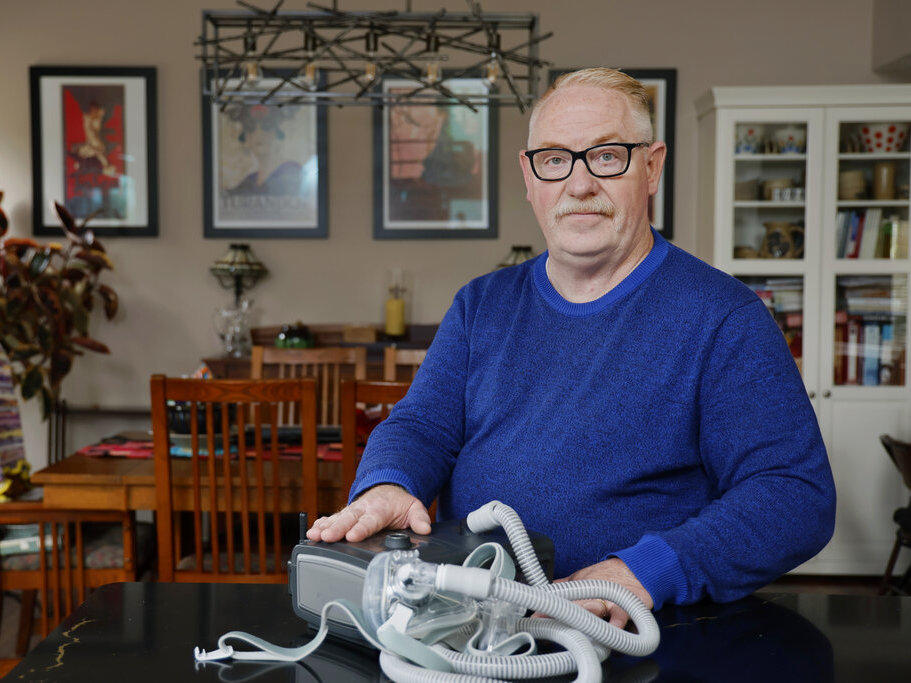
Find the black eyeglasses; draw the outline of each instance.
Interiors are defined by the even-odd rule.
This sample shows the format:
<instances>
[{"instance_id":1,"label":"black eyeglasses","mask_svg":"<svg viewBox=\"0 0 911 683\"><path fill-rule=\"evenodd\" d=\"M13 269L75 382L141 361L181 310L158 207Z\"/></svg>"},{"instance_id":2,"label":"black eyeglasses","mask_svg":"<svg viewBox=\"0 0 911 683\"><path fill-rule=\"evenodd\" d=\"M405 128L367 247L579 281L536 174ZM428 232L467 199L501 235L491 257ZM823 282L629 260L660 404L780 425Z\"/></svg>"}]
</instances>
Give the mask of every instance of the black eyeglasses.
<instances>
[{"instance_id":1,"label":"black eyeglasses","mask_svg":"<svg viewBox=\"0 0 911 683\"><path fill-rule=\"evenodd\" d=\"M534 175L541 181L559 181L568 178L571 174L576 160L582 160L590 174L599 178L608 178L623 175L630 166L632 150L638 147L648 147L651 143L639 142L637 143L614 143L600 144L578 152L563 148L543 148L525 151L525 156L529 159Z\"/></svg>"}]
</instances>

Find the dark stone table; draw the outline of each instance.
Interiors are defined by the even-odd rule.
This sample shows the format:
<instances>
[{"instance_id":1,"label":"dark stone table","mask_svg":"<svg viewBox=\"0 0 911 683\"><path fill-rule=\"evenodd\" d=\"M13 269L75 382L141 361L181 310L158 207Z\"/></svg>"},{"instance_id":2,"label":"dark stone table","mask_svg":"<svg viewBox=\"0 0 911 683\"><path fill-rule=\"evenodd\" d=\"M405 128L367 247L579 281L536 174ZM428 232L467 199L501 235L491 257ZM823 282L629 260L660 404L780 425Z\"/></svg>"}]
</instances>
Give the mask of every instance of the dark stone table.
<instances>
[{"instance_id":1,"label":"dark stone table","mask_svg":"<svg viewBox=\"0 0 911 683\"><path fill-rule=\"evenodd\" d=\"M329 682L386 680L379 671L376 653L329 641L302 664L238 663L195 664L192 653L195 645L214 650L219 635L230 630L244 630L281 645L297 646L311 638L305 626L293 613L286 587L277 585L184 584L131 583L110 585L98 590L11 672L6 680L166 682L188 681ZM797 681L806 682L845 681L911 681L911 598L807 594L762 594L724 605L707 603L685 607L667 606L656 615L663 634L660 648L646 660L614 655L604 664L605 680L627 683L653 681Z\"/></svg>"}]
</instances>

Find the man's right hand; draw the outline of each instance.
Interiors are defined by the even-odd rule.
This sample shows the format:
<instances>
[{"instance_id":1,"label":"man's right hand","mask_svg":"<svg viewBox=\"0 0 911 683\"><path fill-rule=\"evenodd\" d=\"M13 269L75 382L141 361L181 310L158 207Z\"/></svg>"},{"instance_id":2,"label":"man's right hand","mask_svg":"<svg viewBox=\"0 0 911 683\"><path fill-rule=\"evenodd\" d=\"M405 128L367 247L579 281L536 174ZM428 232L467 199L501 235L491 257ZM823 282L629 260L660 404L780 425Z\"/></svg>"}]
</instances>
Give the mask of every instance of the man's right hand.
<instances>
[{"instance_id":1,"label":"man's right hand","mask_svg":"<svg viewBox=\"0 0 911 683\"><path fill-rule=\"evenodd\" d=\"M431 531L429 514L422 503L400 486L391 484L383 484L369 489L345 508L331 516L319 518L307 532L307 538L312 541L335 542L343 538L352 542L360 541L386 528L402 529L411 528L415 533L426 534Z\"/></svg>"}]
</instances>

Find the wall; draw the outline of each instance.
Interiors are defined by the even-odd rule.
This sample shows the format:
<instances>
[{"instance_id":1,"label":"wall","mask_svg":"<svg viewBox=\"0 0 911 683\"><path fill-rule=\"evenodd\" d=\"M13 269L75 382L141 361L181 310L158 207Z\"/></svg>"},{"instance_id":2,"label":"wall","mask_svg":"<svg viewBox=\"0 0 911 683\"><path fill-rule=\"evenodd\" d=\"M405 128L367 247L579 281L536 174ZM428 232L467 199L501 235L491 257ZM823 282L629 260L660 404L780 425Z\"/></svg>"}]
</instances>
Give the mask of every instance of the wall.
<instances>
[{"instance_id":1,"label":"wall","mask_svg":"<svg viewBox=\"0 0 911 683\"><path fill-rule=\"evenodd\" d=\"M911 70L911 45L908 40L908 35L911 30L911 4L903 0L874 0L873 13L873 40L872 63L875 70L885 72L908 74Z\"/></svg>"},{"instance_id":2,"label":"wall","mask_svg":"<svg viewBox=\"0 0 911 683\"><path fill-rule=\"evenodd\" d=\"M31 223L28 67L35 64L152 65L158 68L160 236L154 239L106 239L106 245L118 269L107 280L121 295L122 311L113 323L96 325L95 334L112 348L112 356L83 357L65 383L64 394L74 404L147 405L148 377L153 372L176 374L192 371L201 357L219 350L211 324L212 310L230 300L206 269L225 249L228 241L202 239L201 149L197 70L192 43L199 30L201 8L235 8L228 0L124 0L115 4L101 0L4 2L0 28L0 183L16 234L28 234ZM875 74L871 66L872 0L753 1L659 0L617 3L591 0L558 3L541 0L484 0L486 11L539 11L542 30L556 33L541 50L559 68L598 64L634 67L676 67L678 71L675 242L688 250L695 246L697 148L694 100L712 85L875 83L897 77ZM459 285L490 269L513 243L531 243L540 251L544 245L526 201L516 157L524 142L526 120L517 110L503 111L500 122L500 238L494 241L372 241L371 165L342 163L354 150L371 148L371 121L368 109L352 107L329 112L330 238L322 241L254 241L255 252L273 274L253 292L262 324L299 319L311 322L380 321L386 268L404 266L415 282L410 314L413 322L438 322ZM34 466L44 463L44 432L33 405L25 410L27 447ZM375 3L340 0L343 9L403 8L403 2ZM92 436L101 428L90 424L72 433L71 447ZM415 11L436 10L437 2L414 0ZM304 0L289 0L285 9L305 10ZM462 12L463 2L447 0L446 8Z\"/></svg>"}]
</instances>

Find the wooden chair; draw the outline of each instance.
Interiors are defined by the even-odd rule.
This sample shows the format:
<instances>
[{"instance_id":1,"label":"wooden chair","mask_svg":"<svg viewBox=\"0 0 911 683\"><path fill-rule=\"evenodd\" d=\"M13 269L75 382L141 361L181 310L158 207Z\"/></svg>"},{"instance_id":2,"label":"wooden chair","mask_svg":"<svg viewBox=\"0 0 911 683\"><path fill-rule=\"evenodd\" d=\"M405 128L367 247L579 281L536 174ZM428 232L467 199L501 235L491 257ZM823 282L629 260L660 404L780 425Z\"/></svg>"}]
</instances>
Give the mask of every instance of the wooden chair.
<instances>
[{"instance_id":1,"label":"wooden chair","mask_svg":"<svg viewBox=\"0 0 911 683\"><path fill-rule=\"evenodd\" d=\"M365 380L367 371L366 347L333 347L310 349L282 349L274 347L254 346L251 355L251 379L260 379L271 376L280 378L312 377L316 380L319 399L318 425L340 425L339 393L343 374L351 374L355 380ZM290 416L291 424L296 424L295 416Z\"/></svg>"},{"instance_id":2,"label":"wooden chair","mask_svg":"<svg viewBox=\"0 0 911 683\"><path fill-rule=\"evenodd\" d=\"M410 387L409 383L344 380L341 384L342 426L342 490L348 493L354 481L359 458L357 438L357 404L381 405L383 419L387 416L389 408L403 398Z\"/></svg>"},{"instance_id":3,"label":"wooden chair","mask_svg":"<svg viewBox=\"0 0 911 683\"><path fill-rule=\"evenodd\" d=\"M394 346L384 348L384 381L391 382L398 381L398 370L400 366L405 366L409 382L413 380L418 368L424 360L427 352L427 349L399 349Z\"/></svg>"},{"instance_id":4,"label":"wooden chair","mask_svg":"<svg viewBox=\"0 0 911 683\"><path fill-rule=\"evenodd\" d=\"M125 511L94 511L45 508L41 502L12 502L0 504L0 525L38 524L38 552L4 556L0 562L0 589L22 591L18 634L15 649L16 657L25 656L33 629L36 598L40 611L40 634L44 638L77 606L85 600L87 592L111 582L136 581L136 530L132 514ZM4 668L16 660L0 660L0 668ZM47 538L60 539L55 543L47 543Z\"/></svg>"},{"instance_id":5,"label":"wooden chair","mask_svg":"<svg viewBox=\"0 0 911 683\"><path fill-rule=\"evenodd\" d=\"M902 547L911 549L911 498L907 506L896 509L893 518L897 525L896 537L879 589L881 595L889 594L906 595L911 594L911 565L898 580L892 578L892 573ZM911 444L896 440L887 435L880 435L880 440L887 453L899 471L906 486L911 490Z\"/></svg>"},{"instance_id":6,"label":"wooden chair","mask_svg":"<svg viewBox=\"0 0 911 683\"><path fill-rule=\"evenodd\" d=\"M160 581L278 583L286 582L281 525L281 513L305 511L312 521L317 515L316 386L314 379L256 380L205 380L166 378L155 374L151 379L152 417L156 482L159 571ZM172 458L167 407L168 400L190 403L188 458ZM288 403L300 417L301 459L279 459L278 417ZM182 558L184 532L175 511L188 511L188 554ZM248 418L253 429L252 440L247 433ZM231 443L232 421L237 435Z\"/></svg>"}]
</instances>

